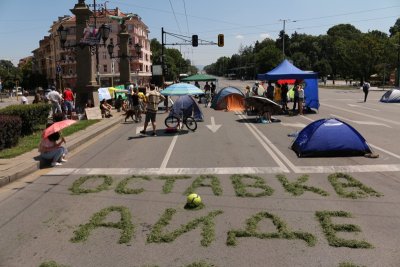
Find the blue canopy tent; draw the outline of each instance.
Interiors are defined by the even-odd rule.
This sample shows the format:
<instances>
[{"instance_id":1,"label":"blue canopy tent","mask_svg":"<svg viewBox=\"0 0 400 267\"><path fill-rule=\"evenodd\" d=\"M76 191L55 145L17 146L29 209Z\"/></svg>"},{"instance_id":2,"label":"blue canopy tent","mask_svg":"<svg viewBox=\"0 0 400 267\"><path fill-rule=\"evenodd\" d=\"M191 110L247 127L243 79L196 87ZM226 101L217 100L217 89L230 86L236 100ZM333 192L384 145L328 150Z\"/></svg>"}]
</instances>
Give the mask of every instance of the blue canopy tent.
<instances>
[{"instance_id":1,"label":"blue canopy tent","mask_svg":"<svg viewBox=\"0 0 400 267\"><path fill-rule=\"evenodd\" d=\"M330 118L326 119L322 119L312 122L299 132L291 147L299 157L327 157L350 156L363 156L372 152L366 141L357 130L348 124L336 118Z\"/></svg>"},{"instance_id":2,"label":"blue canopy tent","mask_svg":"<svg viewBox=\"0 0 400 267\"><path fill-rule=\"evenodd\" d=\"M285 59L282 63L272 70L264 74L258 74L256 79L261 80L276 81L284 79L293 79L304 80L305 84L304 90L305 94L305 106L310 108L319 109L318 84L318 74L314 72L303 71L296 67L287 60Z\"/></svg>"},{"instance_id":3,"label":"blue canopy tent","mask_svg":"<svg viewBox=\"0 0 400 267\"><path fill-rule=\"evenodd\" d=\"M204 116L198 105L194 99L189 95L182 95L175 101L170 112L170 115L176 114L181 114L183 108L184 115L188 116L193 116L193 118L197 121L202 121L204 120Z\"/></svg>"}]
</instances>

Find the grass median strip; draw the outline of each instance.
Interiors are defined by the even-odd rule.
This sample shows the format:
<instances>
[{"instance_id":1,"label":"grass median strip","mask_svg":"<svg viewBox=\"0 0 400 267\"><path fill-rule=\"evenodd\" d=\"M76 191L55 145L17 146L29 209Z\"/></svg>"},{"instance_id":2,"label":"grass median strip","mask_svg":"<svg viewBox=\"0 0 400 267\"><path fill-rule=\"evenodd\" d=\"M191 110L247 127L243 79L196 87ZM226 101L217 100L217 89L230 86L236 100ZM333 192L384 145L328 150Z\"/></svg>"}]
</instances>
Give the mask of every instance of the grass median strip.
<instances>
[{"instance_id":1,"label":"grass median strip","mask_svg":"<svg viewBox=\"0 0 400 267\"><path fill-rule=\"evenodd\" d=\"M0 159L6 159L13 158L28 152L32 151L33 149L37 149L41 139L42 132L40 131L31 135L22 137L20 138L17 146L11 148L5 149L0 151ZM101 120L82 120L62 130L62 135L65 137L71 135L76 132L83 130L92 125L100 121Z\"/></svg>"}]
</instances>

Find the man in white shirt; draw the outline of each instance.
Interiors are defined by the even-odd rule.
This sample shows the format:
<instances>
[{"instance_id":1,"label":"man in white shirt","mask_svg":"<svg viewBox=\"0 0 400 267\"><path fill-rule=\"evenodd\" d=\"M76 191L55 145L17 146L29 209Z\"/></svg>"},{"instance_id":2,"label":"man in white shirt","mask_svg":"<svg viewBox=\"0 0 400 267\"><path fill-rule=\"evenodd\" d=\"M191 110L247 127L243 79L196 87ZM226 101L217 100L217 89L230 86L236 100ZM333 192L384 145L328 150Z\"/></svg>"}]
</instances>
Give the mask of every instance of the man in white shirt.
<instances>
[{"instance_id":1,"label":"man in white shirt","mask_svg":"<svg viewBox=\"0 0 400 267\"><path fill-rule=\"evenodd\" d=\"M25 96L27 96L27 92L26 94L25 92L21 98L21 104L29 104L28 98Z\"/></svg>"},{"instance_id":2,"label":"man in white shirt","mask_svg":"<svg viewBox=\"0 0 400 267\"><path fill-rule=\"evenodd\" d=\"M52 105L52 109L53 115L57 113L61 113L62 112L61 105L62 97L60 93L57 90L56 91L54 87L52 91L48 93L47 97L49 101L50 101Z\"/></svg>"}]
</instances>

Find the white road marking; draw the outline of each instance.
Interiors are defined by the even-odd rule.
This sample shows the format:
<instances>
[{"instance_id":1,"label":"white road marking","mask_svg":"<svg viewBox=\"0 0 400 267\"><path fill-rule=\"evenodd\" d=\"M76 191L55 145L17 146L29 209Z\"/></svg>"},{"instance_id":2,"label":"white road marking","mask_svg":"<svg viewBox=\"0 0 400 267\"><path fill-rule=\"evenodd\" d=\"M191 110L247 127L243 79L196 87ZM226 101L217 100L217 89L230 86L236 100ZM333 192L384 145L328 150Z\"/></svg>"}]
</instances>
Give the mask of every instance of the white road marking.
<instances>
[{"instance_id":1,"label":"white road marking","mask_svg":"<svg viewBox=\"0 0 400 267\"><path fill-rule=\"evenodd\" d=\"M392 128L392 127L386 124L381 123L377 122L369 121L361 121L351 120L334 114L330 114L331 116L344 120L358 124L363 125L369 125L382 126L390 128Z\"/></svg>"},{"instance_id":2,"label":"white road marking","mask_svg":"<svg viewBox=\"0 0 400 267\"><path fill-rule=\"evenodd\" d=\"M385 122L397 125L400 125L400 123L399 121L395 121L379 117L373 116L374 115L369 115L364 113L351 110L343 108L339 108L339 107L327 104L321 104L321 105L329 107L335 109L344 111L350 113L356 114L358 115L367 117L375 119L379 121L385 121Z\"/></svg>"},{"instance_id":3,"label":"white road marking","mask_svg":"<svg viewBox=\"0 0 400 267\"><path fill-rule=\"evenodd\" d=\"M79 175L150 175L187 175L218 174L222 175L243 174L278 174L287 172L286 166L285 169L278 167L228 167L206 168L136 168L59 168L57 167L46 173L42 174L44 176L56 176ZM400 164L379 164L377 165L359 165L337 166L296 166L296 173L307 173L311 174L320 173L332 173L336 172L353 173L364 173L387 172L400 172Z\"/></svg>"},{"instance_id":4,"label":"white road marking","mask_svg":"<svg viewBox=\"0 0 400 267\"><path fill-rule=\"evenodd\" d=\"M301 115L301 117L309 121L313 122L316 120L303 115Z\"/></svg>"},{"instance_id":5,"label":"white road marking","mask_svg":"<svg viewBox=\"0 0 400 267\"><path fill-rule=\"evenodd\" d=\"M210 129L213 133L217 132L217 131L221 126L222 125L217 125L215 124L215 120L213 116L211 116L211 125L206 125L206 127Z\"/></svg>"},{"instance_id":6,"label":"white road marking","mask_svg":"<svg viewBox=\"0 0 400 267\"><path fill-rule=\"evenodd\" d=\"M396 158L400 159L400 155L398 155L394 153L391 152L379 147L368 143L370 147L372 147L374 149L379 150Z\"/></svg>"},{"instance_id":7,"label":"white road marking","mask_svg":"<svg viewBox=\"0 0 400 267\"><path fill-rule=\"evenodd\" d=\"M351 107L354 107L366 109L376 111L380 111L380 110L367 107L361 106L361 105L347 104Z\"/></svg>"},{"instance_id":8,"label":"white road marking","mask_svg":"<svg viewBox=\"0 0 400 267\"><path fill-rule=\"evenodd\" d=\"M164 158L160 167L160 169L165 169L170 158L175 145L178 137L178 135L175 135L172 140L170 145Z\"/></svg>"},{"instance_id":9,"label":"white road marking","mask_svg":"<svg viewBox=\"0 0 400 267\"><path fill-rule=\"evenodd\" d=\"M294 127L299 128L303 128L307 125L300 123L285 123L281 122L280 124L287 127Z\"/></svg>"},{"instance_id":10,"label":"white road marking","mask_svg":"<svg viewBox=\"0 0 400 267\"><path fill-rule=\"evenodd\" d=\"M249 123L245 123L246 126L250 131L256 138L264 148L271 156L276 163L277 163L279 167L285 170L285 172L290 172L287 168L286 166L272 150L273 149L271 148L276 148L254 125ZM246 120L246 117L242 114L238 112L235 113L238 114L240 118ZM281 154L279 150L277 152ZM263 139L265 140L263 142L262 138ZM295 168L292 164L291 168L292 166Z\"/></svg>"},{"instance_id":11,"label":"white road marking","mask_svg":"<svg viewBox=\"0 0 400 267\"><path fill-rule=\"evenodd\" d=\"M277 155L286 163L293 172L297 173L297 167L280 151L266 136L262 134L260 130L252 124L247 124L245 125L249 125L254 128L254 129L258 134L271 149L274 150L275 153L272 152L272 155L270 152L270 154L273 158L277 157ZM275 162L278 162L283 163L278 159L279 160Z\"/></svg>"},{"instance_id":12,"label":"white road marking","mask_svg":"<svg viewBox=\"0 0 400 267\"><path fill-rule=\"evenodd\" d=\"M43 175L52 176L79 175L102 175L100 174L109 175L174 175L195 174L199 175L204 174L260 174L281 173L286 172L284 169L277 167L219 167L215 168L148 168L55 168Z\"/></svg>"},{"instance_id":13,"label":"white road marking","mask_svg":"<svg viewBox=\"0 0 400 267\"><path fill-rule=\"evenodd\" d=\"M144 126L137 126L136 129L136 134L139 134L141 130L142 131L144 128Z\"/></svg>"},{"instance_id":14,"label":"white road marking","mask_svg":"<svg viewBox=\"0 0 400 267\"><path fill-rule=\"evenodd\" d=\"M400 164L380 164L376 165L359 165L337 166L297 166L299 173L332 173L337 172L352 173L356 172L363 173L386 172L396 172L400 171Z\"/></svg>"}]
</instances>

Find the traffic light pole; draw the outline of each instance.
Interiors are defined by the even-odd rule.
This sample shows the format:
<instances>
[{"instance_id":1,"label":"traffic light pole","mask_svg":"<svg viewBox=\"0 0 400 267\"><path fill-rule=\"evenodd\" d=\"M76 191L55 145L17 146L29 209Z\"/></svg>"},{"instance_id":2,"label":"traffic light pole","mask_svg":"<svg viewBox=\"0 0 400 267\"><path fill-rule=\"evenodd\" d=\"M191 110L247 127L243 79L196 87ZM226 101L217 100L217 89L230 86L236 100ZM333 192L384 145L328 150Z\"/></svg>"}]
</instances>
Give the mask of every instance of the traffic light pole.
<instances>
[{"instance_id":1,"label":"traffic light pole","mask_svg":"<svg viewBox=\"0 0 400 267\"><path fill-rule=\"evenodd\" d=\"M165 33L163 27L162 28L162 44L161 57L162 73L162 85L164 88L165 80L165 72L164 70L165 66L164 59L165 61L164 54L164 48L165 44L164 39Z\"/></svg>"},{"instance_id":2,"label":"traffic light pole","mask_svg":"<svg viewBox=\"0 0 400 267\"><path fill-rule=\"evenodd\" d=\"M224 35L219 33L218 38L218 43L215 43L215 42L198 39L198 35L186 36L173 33L165 32L163 26L161 30L162 32L162 46L161 55L162 77L162 81L164 86L165 72L165 64L164 49L165 45L191 45L195 47L199 45L218 45L219 47L223 47L224 45ZM183 41L183 43L171 43L167 44L166 41L166 36L167 34Z\"/></svg>"}]
</instances>

